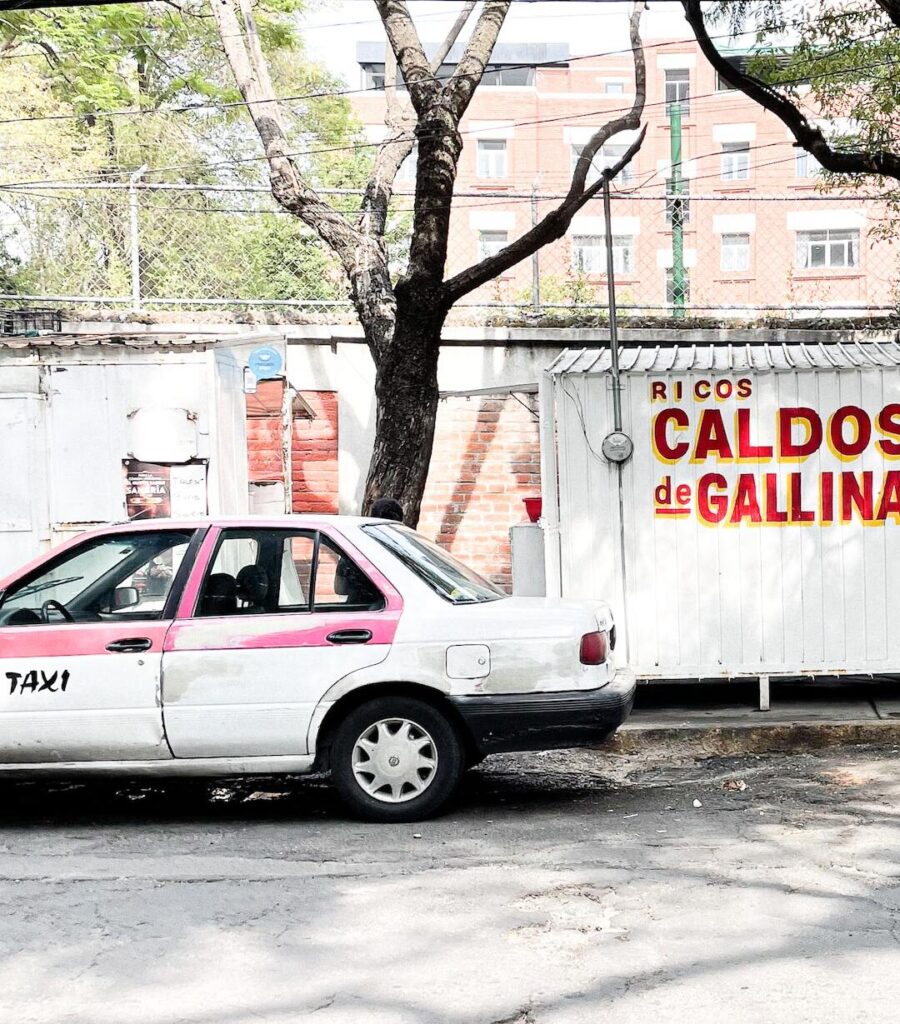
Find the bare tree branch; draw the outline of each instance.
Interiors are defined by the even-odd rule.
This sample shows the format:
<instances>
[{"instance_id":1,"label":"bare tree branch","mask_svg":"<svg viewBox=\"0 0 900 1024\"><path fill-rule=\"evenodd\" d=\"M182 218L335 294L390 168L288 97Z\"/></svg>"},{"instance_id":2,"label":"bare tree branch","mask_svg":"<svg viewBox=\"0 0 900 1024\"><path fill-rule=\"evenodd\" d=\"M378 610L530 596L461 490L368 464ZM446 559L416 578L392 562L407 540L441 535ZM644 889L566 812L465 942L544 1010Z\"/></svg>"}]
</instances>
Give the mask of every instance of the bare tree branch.
<instances>
[{"instance_id":1,"label":"bare tree branch","mask_svg":"<svg viewBox=\"0 0 900 1024\"><path fill-rule=\"evenodd\" d=\"M598 180L581 194L575 197L567 196L565 200L528 231L493 256L488 257L448 280L443 287L447 309L465 295L510 269L546 245L564 236L577 212L602 189L604 180L614 178L631 160L641 147L646 134L645 126L616 164L604 170Z\"/></svg>"},{"instance_id":2,"label":"bare tree branch","mask_svg":"<svg viewBox=\"0 0 900 1024\"><path fill-rule=\"evenodd\" d=\"M583 148L577 162L568 196L573 197L584 190L588 175L596 155L608 139L625 130L636 130L639 126L646 99L646 71L645 58L640 31L640 23L646 8L645 0L641 0L634 5L630 19L629 30L635 76L635 97L630 111L624 116L598 130Z\"/></svg>"},{"instance_id":3,"label":"bare tree branch","mask_svg":"<svg viewBox=\"0 0 900 1024\"><path fill-rule=\"evenodd\" d=\"M375 0L375 4L381 17L387 36L396 57L404 81L407 86L414 107L420 114L433 101L439 89L405 0Z\"/></svg>"},{"instance_id":4,"label":"bare tree branch","mask_svg":"<svg viewBox=\"0 0 900 1024\"><path fill-rule=\"evenodd\" d=\"M388 207L392 194L394 181L401 165L413 150L416 119L414 111L400 102L396 90L397 67L395 55L389 41L386 45L385 74L386 111L385 122L390 134L378 149L361 207L358 227L378 237L383 236L387 221ZM459 36L476 4L475 0L465 3L430 64L433 73L437 73Z\"/></svg>"},{"instance_id":5,"label":"bare tree branch","mask_svg":"<svg viewBox=\"0 0 900 1024\"><path fill-rule=\"evenodd\" d=\"M573 179L565 199L538 223L495 255L486 258L446 281L444 285L444 300L448 309L463 296L505 272L549 243L563 237L576 213L602 189L604 180L611 180L628 164L641 147L646 134L645 125L615 166L606 169L593 185L586 187L586 180L594 158L604 143L613 136L625 130L636 130L640 127L646 96L646 68L640 29L641 20L646 7L644 0L639 0L634 6L630 20L630 32L635 74L635 94L632 106L627 114L606 124L595 132L582 151L573 174Z\"/></svg>"},{"instance_id":6,"label":"bare tree branch","mask_svg":"<svg viewBox=\"0 0 900 1024\"><path fill-rule=\"evenodd\" d=\"M243 18L248 52L255 76L262 91L274 98L276 94L272 83L268 65L263 54L257 27L250 0L239 0L241 14ZM276 102L271 105L271 114L276 120L283 136L286 132L280 105Z\"/></svg>"},{"instance_id":7,"label":"bare tree branch","mask_svg":"<svg viewBox=\"0 0 900 1024\"><path fill-rule=\"evenodd\" d=\"M388 128L397 131L402 127L404 119L404 109L399 100L397 89L397 75L398 67L395 55L390 43L386 41L385 46L384 77L384 87L386 108L385 113L385 123Z\"/></svg>"},{"instance_id":8,"label":"bare tree branch","mask_svg":"<svg viewBox=\"0 0 900 1024\"><path fill-rule=\"evenodd\" d=\"M273 196L287 210L297 216L317 233L335 252L350 276L354 273L359 263L358 250L362 238L345 217L323 200L305 181L288 155L287 141L282 125L281 114L267 73L261 81L245 40L244 32L236 11L236 0L211 0L211 7L225 52L238 86L261 140L269 166Z\"/></svg>"},{"instance_id":9,"label":"bare tree branch","mask_svg":"<svg viewBox=\"0 0 900 1024\"><path fill-rule=\"evenodd\" d=\"M457 122L462 118L482 77L491 56L499 34L511 5L511 0L486 0L483 8L465 51L448 83L444 87L444 94Z\"/></svg>"},{"instance_id":10,"label":"bare tree branch","mask_svg":"<svg viewBox=\"0 0 900 1024\"><path fill-rule=\"evenodd\" d=\"M432 70L437 74L463 29L476 5L477 0L473 0L464 4L456 20L432 59Z\"/></svg>"},{"instance_id":11,"label":"bare tree branch","mask_svg":"<svg viewBox=\"0 0 900 1024\"><path fill-rule=\"evenodd\" d=\"M706 29L700 0L682 0L686 18L693 30L703 53L722 78L767 110L779 117L792 133L798 145L812 154L824 168L834 173L880 175L900 180L900 156L885 150L864 151L858 150L836 150L829 144L821 130L810 122L797 106L767 83L735 67L717 50ZM879 0L880 4L893 19L893 10L900 14L900 5L893 0Z\"/></svg>"}]
</instances>

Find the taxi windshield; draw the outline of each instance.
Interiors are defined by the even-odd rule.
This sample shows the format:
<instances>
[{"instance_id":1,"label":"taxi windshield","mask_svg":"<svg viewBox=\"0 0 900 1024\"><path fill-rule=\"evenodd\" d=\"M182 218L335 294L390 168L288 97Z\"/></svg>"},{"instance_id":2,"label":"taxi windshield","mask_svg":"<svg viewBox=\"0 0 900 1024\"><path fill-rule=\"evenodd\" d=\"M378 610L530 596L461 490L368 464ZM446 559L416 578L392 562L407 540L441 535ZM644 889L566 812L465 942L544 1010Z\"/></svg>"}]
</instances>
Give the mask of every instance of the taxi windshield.
<instances>
[{"instance_id":1,"label":"taxi windshield","mask_svg":"<svg viewBox=\"0 0 900 1024\"><path fill-rule=\"evenodd\" d=\"M377 540L444 599L454 604L472 604L497 600L507 596L504 592L434 543L428 540L407 527L397 524L379 524L362 527L366 532Z\"/></svg>"}]
</instances>

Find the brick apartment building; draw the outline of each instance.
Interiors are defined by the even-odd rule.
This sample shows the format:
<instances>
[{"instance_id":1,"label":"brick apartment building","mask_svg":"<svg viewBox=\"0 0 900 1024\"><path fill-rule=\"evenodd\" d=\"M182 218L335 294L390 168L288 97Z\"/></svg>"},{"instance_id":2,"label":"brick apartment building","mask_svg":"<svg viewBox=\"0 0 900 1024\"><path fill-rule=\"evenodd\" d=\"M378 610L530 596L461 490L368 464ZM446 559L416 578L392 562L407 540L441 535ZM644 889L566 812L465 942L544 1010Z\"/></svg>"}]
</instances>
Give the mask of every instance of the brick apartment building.
<instances>
[{"instance_id":1,"label":"brick apartment building","mask_svg":"<svg viewBox=\"0 0 900 1024\"><path fill-rule=\"evenodd\" d=\"M684 253L688 306L721 314L746 307L833 312L890 304L894 297L894 264L889 245L871 234L881 215L877 204L855 195L817 191L817 162L796 146L782 123L719 79L694 42L647 43L646 139L640 152L616 181L611 217L619 304L662 313L673 303L670 103L679 101L682 112L682 189L685 194ZM549 198L533 205L529 193L551 196L566 191L579 150L598 127L631 105L635 85L631 54L570 58L567 44L501 44L462 124L464 141L449 248L451 273L498 249L530 227L533 217L551 208ZM600 200L590 203L573 221L567 238L539 253L541 302L605 304L605 225ZM526 262L466 301L500 305L532 301L533 266ZM384 138L384 95L372 90L355 96L354 107L372 142ZM383 43L359 43L357 52L363 88L378 90L384 82ZM595 162L598 169L614 163L635 135L624 132L608 142ZM401 169L397 189L413 188L414 156ZM452 51L440 74L451 74L458 51ZM825 128L843 135L849 126L833 123Z\"/></svg>"}]
</instances>

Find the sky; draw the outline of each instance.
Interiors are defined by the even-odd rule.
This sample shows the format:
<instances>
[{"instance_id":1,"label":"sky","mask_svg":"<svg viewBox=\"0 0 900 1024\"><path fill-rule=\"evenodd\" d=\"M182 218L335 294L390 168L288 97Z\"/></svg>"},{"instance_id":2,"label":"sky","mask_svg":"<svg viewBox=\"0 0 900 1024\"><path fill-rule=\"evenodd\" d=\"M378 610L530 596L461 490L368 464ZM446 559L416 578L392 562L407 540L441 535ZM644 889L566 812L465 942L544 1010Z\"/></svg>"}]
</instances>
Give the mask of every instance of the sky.
<instances>
[{"instance_id":1,"label":"sky","mask_svg":"<svg viewBox=\"0 0 900 1024\"><path fill-rule=\"evenodd\" d=\"M514 3L501 32L500 42L567 42L573 57L627 45L630 4L622 2L602 3L573 0L555 0L555 2ZM358 84L359 70L355 60L356 42L384 39L379 19L371 0L315 0L310 12L303 17L303 36L310 55L344 78L352 88ZM679 3L656 1L644 17L642 35L645 41L667 38L681 39L692 38ZM410 4L422 39L425 43L439 40L449 28L462 5L444 0L415 0ZM476 22L473 14L470 25Z\"/></svg>"}]
</instances>

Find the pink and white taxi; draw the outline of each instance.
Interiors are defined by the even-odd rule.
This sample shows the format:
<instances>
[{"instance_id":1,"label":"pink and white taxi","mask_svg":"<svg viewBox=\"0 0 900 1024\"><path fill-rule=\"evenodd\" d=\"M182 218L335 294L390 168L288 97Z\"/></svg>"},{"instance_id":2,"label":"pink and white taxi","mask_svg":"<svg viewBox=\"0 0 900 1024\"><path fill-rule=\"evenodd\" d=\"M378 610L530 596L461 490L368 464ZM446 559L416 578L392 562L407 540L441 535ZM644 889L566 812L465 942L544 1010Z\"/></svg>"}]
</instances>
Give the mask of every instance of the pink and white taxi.
<instances>
[{"instance_id":1,"label":"pink and white taxi","mask_svg":"<svg viewBox=\"0 0 900 1024\"><path fill-rule=\"evenodd\" d=\"M288 516L262 519L131 522L85 533L0 582L0 772L103 773L212 776L327 771L356 814L374 821L410 821L432 814L450 797L464 770L492 752L567 747L606 740L626 718L633 702L634 679L614 666L615 629L607 605L507 596L442 549L401 524L366 518Z\"/></svg>"}]
</instances>

